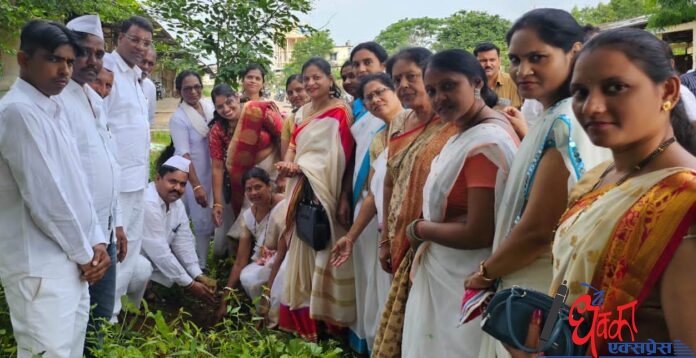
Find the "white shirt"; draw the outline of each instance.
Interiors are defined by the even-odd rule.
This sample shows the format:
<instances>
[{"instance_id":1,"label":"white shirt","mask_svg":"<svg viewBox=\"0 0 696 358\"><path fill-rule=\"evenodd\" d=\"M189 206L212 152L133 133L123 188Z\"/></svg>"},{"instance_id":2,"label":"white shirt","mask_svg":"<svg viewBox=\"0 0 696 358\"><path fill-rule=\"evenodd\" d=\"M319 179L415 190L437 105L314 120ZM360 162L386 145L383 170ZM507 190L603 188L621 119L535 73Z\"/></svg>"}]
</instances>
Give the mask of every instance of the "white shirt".
<instances>
[{"instance_id":1,"label":"white shirt","mask_svg":"<svg viewBox=\"0 0 696 358\"><path fill-rule=\"evenodd\" d=\"M104 108L108 125L116 140L118 163L121 169L121 176L120 191L125 192L134 192L144 189L147 185L149 173L149 148L150 138L147 101L139 81L142 72L137 66L129 67L119 54L115 51L104 56L104 66L115 74L111 94L104 99Z\"/></svg>"},{"instance_id":2,"label":"white shirt","mask_svg":"<svg viewBox=\"0 0 696 358\"><path fill-rule=\"evenodd\" d=\"M99 225L80 163L80 158L76 144L68 129L58 103L21 79L17 79L11 89L0 102L0 276L4 278L17 274L37 277L56 278L79 273L77 264L88 264L93 256L92 246L106 241Z\"/></svg>"},{"instance_id":3,"label":"white shirt","mask_svg":"<svg viewBox=\"0 0 696 358\"><path fill-rule=\"evenodd\" d=\"M692 122L696 122L696 97L687 87L682 84L680 87L680 100L683 102L685 111L689 120Z\"/></svg>"},{"instance_id":4,"label":"white shirt","mask_svg":"<svg viewBox=\"0 0 696 358\"><path fill-rule=\"evenodd\" d=\"M170 204L168 211L166 204L159 195L152 181L145 190L144 226L143 235L142 252L152 263L155 269L180 286L189 286L197 276L202 275L194 245L194 238L189 225L189 220L183 203L180 199Z\"/></svg>"},{"instance_id":5,"label":"white shirt","mask_svg":"<svg viewBox=\"0 0 696 358\"><path fill-rule=\"evenodd\" d=\"M88 84L82 86L72 80L56 99L67 119L68 127L76 141L82 164L95 208L104 234L108 237L115 226L121 226L120 220L116 220L119 177L119 170L115 155L116 149L112 136L106 126L103 110L103 103L101 98Z\"/></svg>"},{"instance_id":6,"label":"white shirt","mask_svg":"<svg viewBox=\"0 0 696 358\"><path fill-rule=\"evenodd\" d=\"M141 85L148 102L148 118L149 124L151 127L154 123L156 110L157 94L156 86L150 78L146 78L141 81Z\"/></svg>"}]
</instances>

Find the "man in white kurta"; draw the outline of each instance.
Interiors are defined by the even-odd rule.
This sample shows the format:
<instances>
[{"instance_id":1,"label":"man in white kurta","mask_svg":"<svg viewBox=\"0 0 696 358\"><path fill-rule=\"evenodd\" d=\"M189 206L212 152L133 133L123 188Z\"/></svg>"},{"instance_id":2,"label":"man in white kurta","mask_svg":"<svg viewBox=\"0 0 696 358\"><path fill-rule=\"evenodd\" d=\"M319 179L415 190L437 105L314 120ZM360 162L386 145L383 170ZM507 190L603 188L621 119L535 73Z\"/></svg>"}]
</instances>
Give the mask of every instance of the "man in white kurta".
<instances>
[{"instance_id":1,"label":"man in white kurta","mask_svg":"<svg viewBox=\"0 0 696 358\"><path fill-rule=\"evenodd\" d=\"M115 302L112 321L116 321L116 317L121 308L121 296L127 293L129 298L135 305L139 305L149 267L140 257L142 238L144 191L148 181L149 169L149 150L150 138L147 100L140 84L141 72L137 65L142 59L151 43L153 30L149 21L141 17L134 16L123 22L116 50L104 57L104 66L115 74L111 94L104 99L104 108L108 126L114 136L117 149L116 155L121 171L119 202L123 215L121 219L128 241L127 255L117 266Z\"/></svg>"},{"instance_id":2,"label":"man in white kurta","mask_svg":"<svg viewBox=\"0 0 696 358\"><path fill-rule=\"evenodd\" d=\"M211 303L215 303L215 281L205 276L199 266L194 244L193 236L189 227L189 221L183 203L180 199L188 180L189 160L180 156L175 155L166 161L158 171L158 175L155 181L150 183L145 192L145 224L143 234L143 254L152 262L154 269L151 279L156 282L170 288L174 284L187 288L191 293L205 301Z\"/></svg>"},{"instance_id":3,"label":"man in white kurta","mask_svg":"<svg viewBox=\"0 0 696 358\"><path fill-rule=\"evenodd\" d=\"M148 117L151 127L154 123L156 110L157 95L156 86L150 78L151 72L156 62L156 51L151 46L138 66L142 70L141 84L144 93L148 101Z\"/></svg>"},{"instance_id":4,"label":"man in white kurta","mask_svg":"<svg viewBox=\"0 0 696 358\"><path fill-rule=\"evenodd\" d=\"M88 282L98 281L110 264L106 249L106 240L101 229L80 162L77 145L67 129L65 116L52 96L58 95L69 81L71 73L71 63L81 50L72 33L61 25L38 20L27 24L22 31L20 49L17 57L20 67L20 77L0 102L0 229L0 276L9 308L13 332L17 343L18 357L29 357L43 352L43 357L82 357L89 308Z\"/></svg>"},{"instance_id":5,"label":"man in white kurta","mask_svg":"<svg viewBox=\"0 0 696 358\"><path fill-rule=\"evenodd\" d=\"M90 329L98 330L99 319L110 319L113 313L116 277L117 249L116 239L120 242L122 249L118 256L122 260L126 253L126 237L117 214L119 175L120 170L115 156L116 150L114 141L104 118L102 98L88 84L95 80L102 68L104 51L104 43L101 23L98 15L85 15L72 20L65 26L76 32L85 55L77 58L73 67L72 78L57 100L66 116L69 129L76 141L80 157L102 232L109 242L107 249L111 262L110 268L102 279L90 286L90 306L94 307L90 316Z\"/></svg>"}]
</instances>

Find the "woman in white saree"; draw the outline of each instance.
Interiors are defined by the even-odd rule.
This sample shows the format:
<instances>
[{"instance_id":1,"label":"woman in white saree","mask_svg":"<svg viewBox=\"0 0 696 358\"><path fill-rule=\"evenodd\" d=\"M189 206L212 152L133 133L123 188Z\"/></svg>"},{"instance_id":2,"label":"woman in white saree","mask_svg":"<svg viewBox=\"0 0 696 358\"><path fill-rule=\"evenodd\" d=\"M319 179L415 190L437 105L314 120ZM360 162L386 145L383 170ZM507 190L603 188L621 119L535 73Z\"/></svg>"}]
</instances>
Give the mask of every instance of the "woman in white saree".
<instances>
[{"instance_id":1,"label":"woman in white saree","mask_svg":"<svg viewBox=\"0 0 696 358\"><path fill-rule=\"evenodd\" d=\"M340 91L334 82L328 62L320 58L313 58L303 65L304 85L312 100L296 113L298 124L293 133L285 160L277 164L279 174L289 177L286 191L288 200L287 229L292 233L287 254L279 321L279 327L284 330L297 333L307 340L317 340L325 327L332 333L341 333L356 319L354 277L352 259L339 268L330 264L330 251L337 239L344 235L345 229L342 224L348 220L347 215L339 218L340 208L347 206L350 180L343 177L353 149L353 140L349 130L352 119L351 111L343 101L339 100ZM295 213L304 185L311 185L314 195L327 214L331 233L327 247L317 252L297 235Z\"/></svg>"},{"instance_id":2,"label":"woman in white saree","mask_svg":"<svg viewBox=\"0 0 696 358\"><path fill-rule=\"evenodd\" d=\"M356 94L372 114L383 121L386 127L383 131L376 135L371 144L369 151L371 166L368 177L369 189L365 194L350 230L337 242L332 251L332 265L339 266L352 256L354 265L356 286L356 303L358 316L356 324L352 327L349 342L356 351L368 351L372 348L379 320L391 283L390 275L381 268L377 251L379 235L377 228L381 228L384 178L386 167L386 157L384 153L387 143L390 123L403 117L408 113L402 106L395 92L394 84L388 74L382 72L368 75L361 80ZM377 223L375 228L365 229Z\"/></svg>"},{"instance_id":3,"label":"woman in white saree","mask_svg":"<svg viewBox=\"0 0 696 358\"><path fill-rule=\"evenodd\" d=\"M511 164L519 142L514 130L504 116L491 108L497 103L497 96L486 84L485 73L474 56L462 50L447 50L434 55L426 68L424 77L425 87L433 106L443 121L455 123L460 132L449 139L433 162L423 190L423 218L413 221L406 230L416 254L411 270L412 285L406 306L402 353L404 357L474 357L478 354L481 332L477 321L467 323L464 327L458 328L456 316L464 290L461 283L468 273L484 258L489 255L493 239L495 210L506 181Z\"/></svg>"}]
</instances>

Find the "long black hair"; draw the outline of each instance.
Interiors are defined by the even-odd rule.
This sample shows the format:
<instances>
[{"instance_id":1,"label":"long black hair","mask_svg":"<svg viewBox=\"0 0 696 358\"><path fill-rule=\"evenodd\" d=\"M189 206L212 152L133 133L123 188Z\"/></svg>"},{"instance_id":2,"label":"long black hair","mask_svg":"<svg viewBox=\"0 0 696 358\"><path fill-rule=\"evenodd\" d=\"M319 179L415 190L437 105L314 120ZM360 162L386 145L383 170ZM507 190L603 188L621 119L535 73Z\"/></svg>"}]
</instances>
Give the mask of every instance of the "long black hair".
<instances>
[{"instance_id":1,"label":"long black hair","mask_svg":"<svg viewBox=\"0 0 696 358\"><path fill-rule=\"evenodd\" d=\"M341 91L337 85L335 80L332 75L331 71L331 67L328 61L323 58L319 57L313 57L304 63L301 70L303 76L305 71L309 66L315 66L320 69L323 73L332 79L332 84L330 88L330 94L332 97L339 98L341 97Z\"/></svg>"},{"instance_id":2,"label":"long black hair","mask_svg":"<svg viewBox=\"0 0 696 358\"><path fill-rule=\"evenodd\" d=\"M480 92L480 96L488 107L493 107L497 104L498 98L495 92L487 84L485 72L476 58L470 53L464 50L458 49L451 49L439 52L431 57L427 65L427 69L435 69L459 73L467 77L468 81L474 86L481 85Z\"/></svg>"},{"instance_id":3,"label":"long black hair","mask_svg":"<svg viewBox=\"0 0 696 358\"><path fill-rule=\"evenodd\" d=\"M353 48L350 54L350 60L352 61L356 53L361 50L366 50L374 54L380 63L384 63L388 58L388 54L386 50L379 44L373 41L365 42L359 44Z\"/></svg>"},{"instance_id":4,"label":"long black hair","mask_svg":"<svg viewBox=\"0 0 696 358\"><path fill-rule=\"evenodd\" d=\"M260 90L259 91L259 95L260 97L264 97L264 93L265 77L266 72L264 68L260 65L255 63L251 63L246 66L244 70L240 73L243 82L244 77L250 72L253 70L258 70L261 74L262 79L263 83Z\"/></svg>"},{"instance_id":5,"label":"long black hair","mask_svg":"<svg viewBox=\"0 0 696 358\"><path fill-rule=\"evenodd\" d=\"M600 33L591 39L580 52L577 58L598 49L607 47L622 53L656 84L662 83L670 77L678 74L672 64L672 55L671 48L666 43L647 31L631 28L620 28L622 29L609 30ZM690 122L682 101L678 101L677 105L671 110L670 121L676 138L679 144L689 151L692 155L696 155L696 131Z\"/></svg>"},{"instance_id":6,"label":"long black hair","mask_svg":"<svg viewBox=\"0 0 696 358\"><path fill-rule=\"evenodd\" d=\"M223 83L224 84L219 84L214 87L211 92L211 98L214 104L216 97L224 96L225 98L234 97L238 96L236 92L228 85ZM215 110L213 115L213 119L209 122L208 126L212 128L216 124L214 123L219 123L225 133L229 133L230 129L228 120L224 118Z\"/></svg>"},{"instance_id":7,"label":"long black hair","mask_svg":"<svg viewBox=\"0 0 696 358\"><path fill-rule=\"evenodd\" d=\"M385 65L387 73L392 77L393 65L400 60L408 61L417 65L424 71L426 65L428 60L432 56L432 52L426 48L420 47L409 47L401 50L387 60Z\"/></svg>"},{"instance_id":8,"label":"long black hair","mask_svg":"<svg viewBox=\"0 0 696 358\"><path fill-rule=\"evenodd\" d=\"M508 31L505 39L509 48L511 39L515 32L525 29L533 29L541 40L545 43L554 47L562 49L566 53L570 52L576 43L583 43L585 39L586 35L585 29L575 20L571 14L563 10L548 8L540 8L528 12L516 21ZM560 99L570 97L570 83L572 75L572 64L566 79L566 80L558 90L556 97Z\"/></svg>"}]
</instances>

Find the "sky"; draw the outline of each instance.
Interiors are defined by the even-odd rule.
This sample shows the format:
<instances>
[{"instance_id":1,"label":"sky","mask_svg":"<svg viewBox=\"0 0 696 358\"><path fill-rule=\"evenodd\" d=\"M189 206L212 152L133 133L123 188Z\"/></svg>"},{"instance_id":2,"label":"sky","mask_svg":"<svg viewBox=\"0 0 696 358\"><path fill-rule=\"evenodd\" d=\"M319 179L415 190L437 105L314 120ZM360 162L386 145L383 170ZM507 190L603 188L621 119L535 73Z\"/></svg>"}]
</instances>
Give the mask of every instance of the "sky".
<instances>
[{"instance_id":1,"label":"sky","mask_svg":"<svg viewBox=\"0 0 696 358\"><path fill-rule=\"evenodd\" d=\"M459 10L480 11L496 14L513 21L527 11L535 8L550 7L565 9L569 11L575 6L595 6L601 0L481 0L477 1L467 0L462 1L452 0L313 0L313 11L301 18L310 25L319 29L329 29L335 45L341 45L349 41L353 45L373 39L387 26L401 19L424 17L444 18Z\"/></svg>"}]
</instances>

